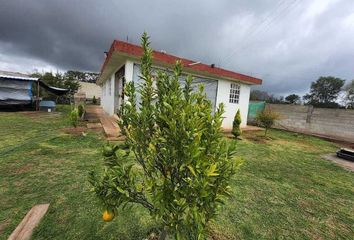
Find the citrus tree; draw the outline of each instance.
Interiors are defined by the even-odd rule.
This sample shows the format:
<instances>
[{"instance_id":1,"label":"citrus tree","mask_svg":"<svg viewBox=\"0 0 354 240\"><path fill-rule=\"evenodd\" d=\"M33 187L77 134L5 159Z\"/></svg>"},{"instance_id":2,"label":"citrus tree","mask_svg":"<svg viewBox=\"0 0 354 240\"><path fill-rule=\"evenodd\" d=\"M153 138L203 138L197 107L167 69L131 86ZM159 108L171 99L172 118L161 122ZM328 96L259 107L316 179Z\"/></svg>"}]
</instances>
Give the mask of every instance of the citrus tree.
<instances>
[{"instance_id":1,"label":"citrus tree","mask_svg":"<svg viewBox=\"0 0 354 240\"><path fill-rule=\"evenodd\" d=\"M233 123L232 133L234 136L236 138L240 136L242 132L240 127L241 121L241 116L239 108L234 118Z\"/></svg>"},{"instance_id":2,"label":"citrus tree","mask_svg":"<svg viewBox=\"0 0 354 240\"><path fill-rule=\"evenodd\" d=\"M188 76L183 86L179 83L182 76L182 66L180 62L176 63L173 73L159 71L157 75L152 75L152 51L149 46L148 36L145 32L142 37L142 45L144 53L141 59L141 76L142 83L137 89L133 82L126 83L125 92L127 98L120 111L120 119L119 123L122 133L125 137L125 143L120 145L107 145L103 150L105 166L103 173L99 174L92 172L90 176L90 181L93 186L93 190L105 208L103 216L104 220L109 221L128 205L138 204L149 210L150 215L161 225L160 239L164 239L168 235L173 236L177 239L204 239L206 235L207 224L215 217L218 207L230 193L229 180L234 175L236 163L233 157L235 150L234 143L226 141L221 132L223 105L220 105L214 114L211 102L207 100L202 86L196 91L192 91L192 77ZM141 101L137 102L137 93L140 94Z\"/></svg>"},{"instance_id":3,"label":"citrus tree","mask_svg":"<svg viewBox=\"0 0 354 240\"><path fill-rule=\"evenodd\" d=\"M72 126L76 128L78 124L79 118L79 112L77 108L73 108L69 114L69 118L70 122L72 125Z\"/></svg>"},{"instance_id":4,"label":"citrus tree","mask_svg":"<svg viewBox=\"0 0 354 240\"><path fill-rule=\"evenodd\" d=\"M274 125L275 121L279 119L279 114L269 108L266 108L262 111L258 112L257 117L256 115L256 120L261 126L265 128L265 135L263 136L267 136L267 133L270 128Z\"/></svg>"}]
</instances>

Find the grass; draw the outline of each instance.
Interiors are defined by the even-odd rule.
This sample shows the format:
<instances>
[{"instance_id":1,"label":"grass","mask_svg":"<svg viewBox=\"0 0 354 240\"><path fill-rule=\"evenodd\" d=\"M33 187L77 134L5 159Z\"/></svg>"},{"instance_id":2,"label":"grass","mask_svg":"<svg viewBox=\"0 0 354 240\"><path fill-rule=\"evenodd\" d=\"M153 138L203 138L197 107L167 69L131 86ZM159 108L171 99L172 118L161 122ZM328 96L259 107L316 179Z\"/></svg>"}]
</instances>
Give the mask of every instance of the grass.
<instances>
[{"instance_id":1,"label":"grass","mask_svg":"<svg viewBox=\"0 0 354 240\"><path fill-rule=\"evenodd\" d=\"M244 140L238 142L238 154L244 158L245 162L231 183L234 193L230 201L220 209L220 214L216 220L210 224L211 239L354 239L354 174L343 169L331 162L322 159L321 155L336 150L336 145L317 138L275 130L268 133L272 140L259 137L263 133L247 133ZM138 207L119 213L117 218L111 223L104 223L101 219L101 210L94 196L89 192L90 187L86 179L89 171L100 167L102 160L100 150L105 141L100 133L89 133L85 136L74 136L61 133L61 128L70 126L66 114L30 113L0 113L0 239L6 239L28 211L34 204L45 203L51 204L48 212L34 233L33 239L143 239L156 227L146 211ZM66 113L68 108L60 108Z\"/></svg>"}]
</instances>

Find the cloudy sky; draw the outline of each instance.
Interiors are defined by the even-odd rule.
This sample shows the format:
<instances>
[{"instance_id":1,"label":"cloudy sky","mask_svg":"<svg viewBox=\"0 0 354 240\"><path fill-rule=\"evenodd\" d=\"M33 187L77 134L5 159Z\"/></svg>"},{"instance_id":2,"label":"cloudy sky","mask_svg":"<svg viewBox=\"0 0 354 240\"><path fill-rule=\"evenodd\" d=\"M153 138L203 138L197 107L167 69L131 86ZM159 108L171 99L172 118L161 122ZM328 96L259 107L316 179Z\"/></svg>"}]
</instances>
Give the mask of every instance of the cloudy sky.
<instances>
[{"instance_id":1,"label":"cloudy sky","mask_svg":"<svg viewBox=\"0 0 354 240\"><path fill-rule=\"evenodd\" d=\"M28 72L48 70L61 71L69 69L91 71L99 71L104 58L103 52L108 50L113 39L128 40L133 43L139 43L140 34L145 30L151 37L153 48L180 56L207 63L214 63L220 67L262 78L264 82L262 89L278 95L293 93L302 94L309 90L310 83L322 75L331 75L349 80L354 78L354 0L177 0L108 0L102 1L90 0L0 0L0 70Z\"/></svg>"}]
</instances>

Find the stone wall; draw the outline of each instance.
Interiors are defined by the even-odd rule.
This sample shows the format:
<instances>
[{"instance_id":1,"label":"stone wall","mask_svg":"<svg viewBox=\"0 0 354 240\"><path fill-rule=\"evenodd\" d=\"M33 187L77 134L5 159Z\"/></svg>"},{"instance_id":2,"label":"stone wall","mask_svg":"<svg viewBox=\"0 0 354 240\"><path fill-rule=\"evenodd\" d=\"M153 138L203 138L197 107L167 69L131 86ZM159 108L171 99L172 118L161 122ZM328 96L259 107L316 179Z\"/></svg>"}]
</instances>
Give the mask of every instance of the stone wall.
<instances>
[{"instance_id":1,"label":"stone wall","mask_svg":"<svg viewBox=\"0 0 354 240\"><path fill-rule=\"evenodd\" d=\"M306 106L282 104L266 104L266 107L271 109L279 113L280 119L276 123L275 128L285 129L291 131L299 132L344 141L354 142L354 110L344 109L315 108L312 106Z\"/></svg>"}]
</instances>

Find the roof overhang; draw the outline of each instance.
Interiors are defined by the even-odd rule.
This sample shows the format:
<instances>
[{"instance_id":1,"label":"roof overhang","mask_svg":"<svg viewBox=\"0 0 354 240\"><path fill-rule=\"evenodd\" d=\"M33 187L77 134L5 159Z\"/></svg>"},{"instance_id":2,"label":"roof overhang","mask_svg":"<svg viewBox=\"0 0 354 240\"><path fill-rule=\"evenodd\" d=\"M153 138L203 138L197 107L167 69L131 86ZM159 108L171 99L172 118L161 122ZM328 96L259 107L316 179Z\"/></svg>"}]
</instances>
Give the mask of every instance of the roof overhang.
<instances>
[{"instance_id":1,"label":"roof overhang","mask_svg":"<svg viewBox=\"0 0 354 240\"><path fill-rule=\"evenodd\" d=\"M263 83L261 79L238 73L227 70L209 65L177 57L172 55L157 51L153 51L153 65L160 67L172 68L177 60L181 60L183 67L183 72L199 76L203 76L216 79L221 79L233 81L240 82L250 85L259 85ZM104 63L101 69L101 73L97 81L97 84L102 84L106 80L116 71L128 60L139 63L143 51L140 46L135 45L125 42L115 40L112 44Z\"/></svg>"}]
</instances>

